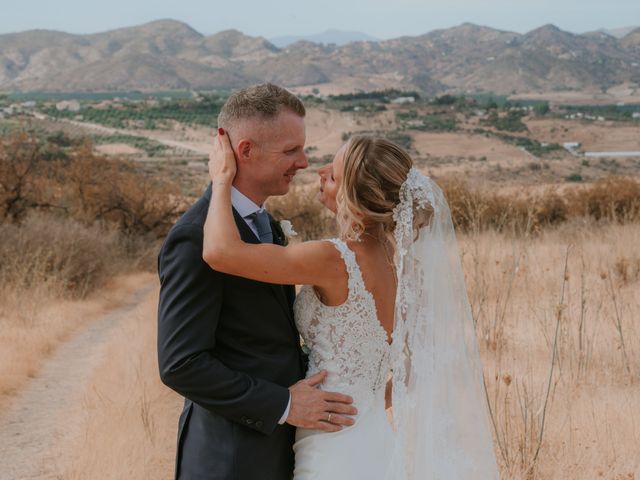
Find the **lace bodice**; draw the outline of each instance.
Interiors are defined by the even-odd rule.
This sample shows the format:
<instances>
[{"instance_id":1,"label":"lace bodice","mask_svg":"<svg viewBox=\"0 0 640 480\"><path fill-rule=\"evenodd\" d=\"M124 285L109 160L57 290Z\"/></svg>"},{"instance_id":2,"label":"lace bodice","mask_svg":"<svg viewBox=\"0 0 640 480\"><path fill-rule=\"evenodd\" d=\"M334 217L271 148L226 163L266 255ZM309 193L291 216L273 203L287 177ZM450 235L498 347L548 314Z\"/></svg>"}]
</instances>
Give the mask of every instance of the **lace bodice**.
<instances>
[{"instance_id":1,"label":"lace bodice","mask_svg":"<svg viewBox=\"0 0 640 480\"><path fill-rule=\"evenodd\" d=\"M310 349L308 377L322 370L328 370L327 378L322 386L324 390L335 391L352 396L359 410L383 392L389 370L390 347L387 341L387 334L379 321L373 296L366 288L354 253L341 239L330 240L339 251L345 263L348 275L348 297L343 304L336 306L327 306L320 301L310 285L303 286L296 299L294 309L297 326L306 344Z\"/></svg>"}]
</instances>

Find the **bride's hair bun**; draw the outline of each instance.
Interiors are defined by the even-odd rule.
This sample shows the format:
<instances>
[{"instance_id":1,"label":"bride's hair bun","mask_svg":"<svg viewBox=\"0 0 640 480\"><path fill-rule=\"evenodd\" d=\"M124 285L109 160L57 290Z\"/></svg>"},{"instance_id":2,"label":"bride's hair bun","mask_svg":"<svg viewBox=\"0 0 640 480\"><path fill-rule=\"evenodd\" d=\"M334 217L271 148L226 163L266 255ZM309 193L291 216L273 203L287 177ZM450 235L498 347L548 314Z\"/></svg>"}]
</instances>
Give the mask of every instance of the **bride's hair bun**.
<instances>
[{"instance_id":1,"label":"bride's hair bun","mask_svg":"<svg viewBox=\"0 0 640 480\"><path fill-rule=\"evenodd\" d=\"M348 141L344 154L344 176L337 195L337 218L340 236L346 239L358 239L363 232L378 229L384 234L392 236L395 225L393 218L393 210L399 202L399 191L413 165L411 157L403 148L392 142L383 138L368 136L354 136Z\"/></svg>"}]
</instances>

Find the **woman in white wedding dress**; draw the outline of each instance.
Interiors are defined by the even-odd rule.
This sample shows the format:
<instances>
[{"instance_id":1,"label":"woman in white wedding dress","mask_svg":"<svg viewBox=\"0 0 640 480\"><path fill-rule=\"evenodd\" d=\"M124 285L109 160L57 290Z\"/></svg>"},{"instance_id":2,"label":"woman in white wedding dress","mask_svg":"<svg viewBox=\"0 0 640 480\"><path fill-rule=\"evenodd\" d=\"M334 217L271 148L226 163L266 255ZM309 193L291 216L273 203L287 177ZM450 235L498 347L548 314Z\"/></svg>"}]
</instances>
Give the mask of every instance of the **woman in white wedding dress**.
<instances>
[{"instance_id":1,"label":"woman in white wedding dress","mask_svg":"<svg viewBox=\"0 0 640 480\"><path fill-rule=\"evenodd\" d=\"M381 138L355 137L339 150L331 164L321 169L320 201L336 214L340 238L299 243L286 247L268 244L249 245L240 240L232 215L230 191L236 170L234 154L226 135L221 135L209 165L214 188L205 230L203 258L216 270L271 283L304 284L294 304L296 324L310 352L308 377L323 370L329 373L320 388L352 396L358 411L353 425L327 416L334 432L297 428L295 447L295 480L423 479L462 480L497 480L498 476L487 414L480 361L448 208L439 187L413 167L411 157L398 146ZM393 415L386 414L391 402Z\"/></svg>"}]
</instances>

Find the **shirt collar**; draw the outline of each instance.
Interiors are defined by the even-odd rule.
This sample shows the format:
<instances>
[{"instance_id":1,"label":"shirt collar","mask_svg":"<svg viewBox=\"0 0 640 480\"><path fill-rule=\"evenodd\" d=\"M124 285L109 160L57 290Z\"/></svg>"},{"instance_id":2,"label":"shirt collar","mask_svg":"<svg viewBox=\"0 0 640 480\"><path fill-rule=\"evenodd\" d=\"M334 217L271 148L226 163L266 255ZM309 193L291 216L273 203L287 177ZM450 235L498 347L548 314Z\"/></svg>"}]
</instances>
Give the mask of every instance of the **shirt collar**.
<instances>
[{"instance_id":1,"label":"shirt collar","mask_svg":"<svg viewBox=\"0 0 640 480\"><path fill-rule=\"evenodd\" d=\"M263 209L263 207L257 205L250 199L245 195L233 186L231 188L231 201L232 205L241 216L245 218Z\"/></svg>"}]
</instances>

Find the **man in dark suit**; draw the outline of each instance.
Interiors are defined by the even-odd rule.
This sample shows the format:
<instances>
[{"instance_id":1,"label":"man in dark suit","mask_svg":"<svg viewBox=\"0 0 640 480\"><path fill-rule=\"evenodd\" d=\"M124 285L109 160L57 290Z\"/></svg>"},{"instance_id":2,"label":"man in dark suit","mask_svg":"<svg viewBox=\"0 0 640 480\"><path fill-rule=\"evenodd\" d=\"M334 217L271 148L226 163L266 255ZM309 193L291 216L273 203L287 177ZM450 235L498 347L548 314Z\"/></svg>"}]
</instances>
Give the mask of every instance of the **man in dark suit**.
<instances>
[{"instance_id":1,"label":"man in dark suit","mask_svg":"<svg viewBox=\"0 0 640 480\"><path fill-rule=\"evenodd\" d=\"M349 397L316 389L326 374L322 372L304 380L306 365L292 311L294 291L292 286L273 285L224 274L210 269L202 258L203 228L211 195L211 185L206 192L174 225L163 244L158 261L161 286L158 313L158 356L161 381L186 398L179 423L176 470L177 479L238 480L264 479L289 480L292 476L295 427L315 428L330 431L332 414L355 414ZM225 102L218 121L233 143L238 162L238 169L232 196L235 220L242 238L245 242L284 242L262 205L269 196L286 194L297 170L308 167L305 153L304 106L293 94L277 86L265 83L236 92Z\"/></svg>"}]
</instances>

